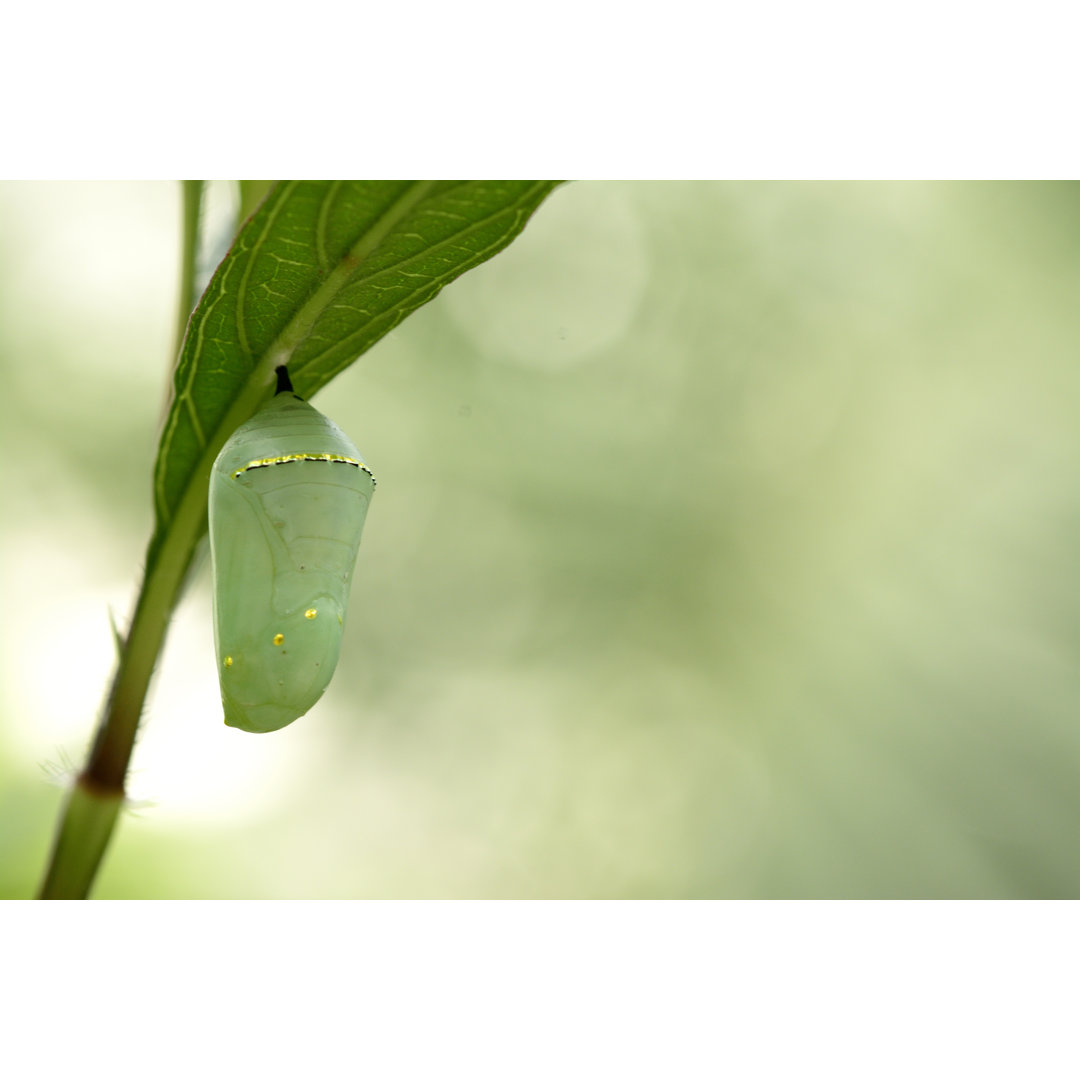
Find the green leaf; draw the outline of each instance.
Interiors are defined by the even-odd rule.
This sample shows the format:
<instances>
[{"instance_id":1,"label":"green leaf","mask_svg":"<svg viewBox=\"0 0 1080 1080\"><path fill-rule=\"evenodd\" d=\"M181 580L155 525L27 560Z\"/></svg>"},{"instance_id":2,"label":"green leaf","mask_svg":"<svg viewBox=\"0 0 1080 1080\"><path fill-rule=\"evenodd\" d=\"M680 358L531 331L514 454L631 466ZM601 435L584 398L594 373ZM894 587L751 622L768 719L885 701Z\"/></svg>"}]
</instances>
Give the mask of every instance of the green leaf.
<instances>
[{"instance_id":1,"label":"green leaf","mask_svg":"<svg viewBox=\"0 0 1080 1080\"><path fill-rule=\"evenodd\" d=\"M296 392L308 398L414 310L434 298L444 285L501 250L519 233L556 181L295 181L276 184L243 227L193 313L176 370L174 396L162 433L154 476L156 526L147 559L152 564L181 505L189 516L205 498L210 464L229 435L269 396L276 366L287 362Z\"/></svg>"}]
</instances>

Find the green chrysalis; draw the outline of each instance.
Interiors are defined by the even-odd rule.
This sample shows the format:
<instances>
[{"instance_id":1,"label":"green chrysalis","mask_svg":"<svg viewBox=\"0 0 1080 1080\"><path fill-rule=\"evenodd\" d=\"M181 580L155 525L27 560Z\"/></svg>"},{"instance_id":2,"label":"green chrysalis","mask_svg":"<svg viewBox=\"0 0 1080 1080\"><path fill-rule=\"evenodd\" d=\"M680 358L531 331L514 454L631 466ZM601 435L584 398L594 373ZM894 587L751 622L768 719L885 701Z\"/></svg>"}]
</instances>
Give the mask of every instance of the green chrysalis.
<instances>
[{"instance_id":1,"label":"green chrysalis","mask_svg":"<svg viewBox=\"0 0 1080 1080\"><path fill-rule=\"evenodd\" d=\"M376 482L354 445L335 424L293 393L285 367L280 367L276 397L231 435L213 464L209 489L209 527L213 582L215 644L225 723L250 732L268 732L284 727L308 711L325 691L337 664L347 602L365 517Z\"/></svg>"}]
</instances>

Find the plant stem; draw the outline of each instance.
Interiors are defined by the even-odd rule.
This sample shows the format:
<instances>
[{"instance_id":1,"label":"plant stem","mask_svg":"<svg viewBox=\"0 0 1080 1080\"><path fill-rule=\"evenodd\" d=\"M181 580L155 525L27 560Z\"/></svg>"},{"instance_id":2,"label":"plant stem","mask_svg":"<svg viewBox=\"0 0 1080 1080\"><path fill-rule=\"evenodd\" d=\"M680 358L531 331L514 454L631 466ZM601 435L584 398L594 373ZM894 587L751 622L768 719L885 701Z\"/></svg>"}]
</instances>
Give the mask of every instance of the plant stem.
<instances>
[{"instance_id":1,"label":"plant stem","mask_svg":"<svg viewBox=\"0 0 1080 1080\"><path fill-rule=\"evenodd\" d=\"M95 791L81 776L70 794L47 875L39 893L39 899L84 899L107 845L123 802L123 794Z\"/></svg>"},{"instance_id":2,"label":"plant stem","mask_svg":"<svg viewBox=\"0 0 1080 1080\"><path fill-rule=\"evenodd\" d=\"M200 180L184 180L182 184L182 196L183 202L181 268L178 296L176 327L174 336L173 363L179 356L189 319L195 305L195 268L198 245L200 214L204 182Z\"/></svg>"},{"instance_id":3,"label":"plant stem","mask_svg":"<svg viewBox=\"0 0 1080 1080\"><path fill-rule=\"evenodd\" d=\"M205 499L196 498L197 483L178 509L176 519L157 557L147 567L128 633L123 642L114 679L86 765L67 798L39 897L43 899L81 899L87 896L110 839L124 799L125 779L151 675L194 548L205 523ZM184 181L181 265L174 357L176 363L194 301L194 278L202 181ZM211 461L199 463L208 476Z\"/></svg>"}]
</instances>

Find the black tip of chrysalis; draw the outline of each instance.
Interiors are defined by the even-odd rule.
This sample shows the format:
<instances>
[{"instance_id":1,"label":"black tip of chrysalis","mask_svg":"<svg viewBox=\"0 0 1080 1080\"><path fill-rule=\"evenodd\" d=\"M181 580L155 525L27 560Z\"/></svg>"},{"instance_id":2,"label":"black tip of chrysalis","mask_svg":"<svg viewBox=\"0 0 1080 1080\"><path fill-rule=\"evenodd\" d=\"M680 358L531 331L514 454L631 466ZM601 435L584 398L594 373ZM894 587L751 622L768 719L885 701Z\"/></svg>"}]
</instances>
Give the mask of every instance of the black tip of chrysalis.
<instances>
[{"instance_id":1,"label":"black tip of chrysalis","mask_svg":"<svg viewBox=\"0 0 1080 1080\"><path fill-rule=\"evenodd\" d=\"M283 393L293 393L293 387L285 365L281 365L276 368L277 384L275 395Z\"/></svg>"}]
</instances>

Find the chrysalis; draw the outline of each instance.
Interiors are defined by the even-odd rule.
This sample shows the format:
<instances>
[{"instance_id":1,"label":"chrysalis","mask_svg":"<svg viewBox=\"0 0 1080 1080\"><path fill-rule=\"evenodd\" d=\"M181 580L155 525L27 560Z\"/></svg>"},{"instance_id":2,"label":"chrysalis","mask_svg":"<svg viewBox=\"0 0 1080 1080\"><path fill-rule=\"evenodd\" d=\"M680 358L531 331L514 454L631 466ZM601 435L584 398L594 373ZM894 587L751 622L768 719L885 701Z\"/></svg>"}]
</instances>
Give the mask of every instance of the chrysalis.
<instances>
[{"instance_id":1,"label":"chrysalis","mask_svg":"<svg viewBox=\"0 0 1080 1080\"><path fill-rule=\"evenodd\" d=\"M268 732L284 727L308 711L324 693L337 664L347 602L364 521L376 481L354 445L336 425L293 393L285 367L280 367L276 396L226 442L213 466L209 491L209 525L213 583L215 643L225 723L250 732Z\"/></svg>"}]
</instances>

